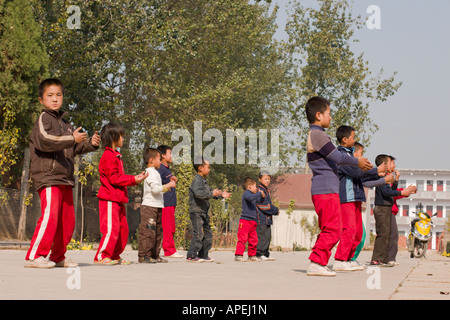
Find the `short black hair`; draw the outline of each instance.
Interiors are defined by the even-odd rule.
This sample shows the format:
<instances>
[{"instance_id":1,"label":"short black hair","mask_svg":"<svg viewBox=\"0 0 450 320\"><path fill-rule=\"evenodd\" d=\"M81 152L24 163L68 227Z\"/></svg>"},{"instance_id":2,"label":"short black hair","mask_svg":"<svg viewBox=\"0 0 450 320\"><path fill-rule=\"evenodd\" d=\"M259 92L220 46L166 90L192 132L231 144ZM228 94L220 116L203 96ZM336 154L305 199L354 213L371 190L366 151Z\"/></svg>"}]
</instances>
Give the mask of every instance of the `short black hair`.
<instances>
[{"instance_id":1,"label":"short black hair","mask_svg":"<svg viewBox=\"0 0 450 320\"><path fill-rule=\"evenodd\" d=\"M60 86L61 90L64 96L65 89L63 84L59 79L53 78L49 78L44 80L39 84L38 91L39 97L42 98L45 91L49 86L54 85Z\"/></svg>"},{"instance_id":2,"label":"short black hair","mask_svg":"<svg viewBox=\"0 0 450 320\"><path fill-rule=\"evenodd\" d=\"M169 146L165 145L161 145L157 147L157 148L163 156L164 155L167 153L167 150L171 150L173 149Z\"/></svg>"},{"instance_id":3,"label":"short black hair","mask_svg":"<svg viewBox=\"0 0 450 320\"><path fill-rule=\"evenodd\" d=\"M391 155L388 155L388 157L392 160L390 161L394 161L397 159Z\"/></svg>"},{"instance_id":4,"label":"short black hair","mask_svg":"<svg viewBox=\"0 0 450 320\"><path fill-rule=\"evenodd\" d=\"M206 159L202 156L199 156L195 158L193 165L195 171L197 172L199 171L199 167L205 165L208 160Z\"/></svg>"},{"instance_id":5,"label":"short black hair","mask_svg":"<svg viewBox=\"0 0 450 320\"><path fill-rule=\"evenodd\" d=\"M326 99L322 97L318 96L317 96L310 98L307 102L305 108L306 115L309 122L310 123L314 123L316 120L316 114L317 112L324 113L327 109L328 106L330 106L330 102Z\"/></svg>"},{"instance_id":6,"label":"short black hair","mask_svg":"<svg viewBox=\"0 0 450 320\"><path fill-rule=\"evenodd\" d=\"M389 156L385 154L382 154L378 155L375 159L375 163L377 167L383 163L386 163L389 159L390 161L390 156Z\"/></svg>"},{"instance_id":7,"label":"short black hair","mask_svg":"<svg viewBox=\"0 0 450 320\"><path fill-rule=\"evenodd\" d=\"M342 143L342 139L345 138L349 138L352 132L356 131L355 130L353 127L345 125L341 125L336 131L336 137L339 143Z\"/></svg>"},{"instance_id":8,"label":"short black hair","mask_svg":"<svg viewBox=\"0 0 450 320\"><path fill-rule=\"evenodd\" d=\"M246 177L243 182L242 186L244 190L247 190L248 186L255 184L256 184L256 182L253 178L247 177Z\"/></svg>"},{"instance_id":9,"label":"short black hair","mask_svg":"<svg viewBox=\"0 0 450 320\"><path fill-rule=\"evenodd\" d=\"M111 122L102 127L100 134L100 136L103 148L108 147L112 147L113 142L117 142L120 138L122 136L124 136L125 132L124 128L121 125Z\"/></svg>"},{"instance_id":10,"label":"short black hair","mask_svg":"<svg viewBox=\"0 0 450 320\"><path fill-rule=\"evenodd\" d=\"M157 156L161 156L161 152L157 149L153 148L147 148L144 152L143 158L145 164L146 166L151 158L156 158Z\"/></svg>"},{"instance_id":11,"label":"short black hair","mask_svg":"<svg viewBox=\"0 0 450 320\"><path fill-rule=\"evenodd\" d=\"M355 142L354 146L355 150L360 149L364 149L364 147L361 143L357 142Z\"/></svg>"},{"instance_id":12,"label":"short black hair","mask_svg":"<svg viewBox=\"0 0 450 320\"><path fill-rule=\"evenodd\" d=\"M261 170L263 171L260 171L259 176L257 177L262 178L262 176L266 175L270 177L272 176L269 171L265 170Z\"/></svg>"}]
</instances>

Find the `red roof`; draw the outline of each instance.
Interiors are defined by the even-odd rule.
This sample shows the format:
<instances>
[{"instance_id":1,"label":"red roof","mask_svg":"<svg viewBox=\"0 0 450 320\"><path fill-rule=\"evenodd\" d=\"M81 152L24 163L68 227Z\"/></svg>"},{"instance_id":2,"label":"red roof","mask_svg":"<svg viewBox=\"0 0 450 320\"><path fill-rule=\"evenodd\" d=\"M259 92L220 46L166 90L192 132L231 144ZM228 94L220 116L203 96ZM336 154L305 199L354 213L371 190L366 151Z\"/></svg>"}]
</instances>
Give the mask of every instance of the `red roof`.
<instances>
[{"instance_id":1,"label":"red roof","mask_svg":"<svg viewBox=\"0 0 450 320\"><path fill-rule=\"evenodd\" d=\"M271 186L272 198L280 203L280 208L286 208L291 200L295 200L295 208L300 209L312 209L314 208L311 197L311 182L312 174L286 174L288 173L282 175L275 180Z\"/></svg>"}]
</instances>

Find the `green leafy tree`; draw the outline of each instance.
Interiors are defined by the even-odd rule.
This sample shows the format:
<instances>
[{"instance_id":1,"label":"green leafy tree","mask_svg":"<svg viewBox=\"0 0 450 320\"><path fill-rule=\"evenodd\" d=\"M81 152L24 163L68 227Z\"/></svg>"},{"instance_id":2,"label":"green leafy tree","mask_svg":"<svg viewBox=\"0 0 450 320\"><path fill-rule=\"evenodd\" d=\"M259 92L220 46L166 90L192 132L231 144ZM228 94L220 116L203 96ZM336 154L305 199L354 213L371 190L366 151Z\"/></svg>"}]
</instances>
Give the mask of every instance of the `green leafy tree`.
<instances>
[{"instance_id":1,"label":"green leafy tree","mask_svg":"<svg viewBox=\"0 0 450 320\"><path fill-rule=\"evenodd\" d=\"M300 1L290 2L293 9L286 26L289 38L286 44L286 50L290 53L289 58L293 68L293 76L297 79L290 95L292 111L293 128L299 133L299 140L304 142L297 144L296 151L301 159L305 153L306 134L309 130L304 111L304 105L309 98L315 95L320 95L330 100L333 120L328 132L332 137L337 127L344 124L353 126L356 130L357 139L365 145L369 145L371 136L378 128L370 117L369 110L370 103L376 101L385 101L399 89L401 82L396 82L395 78L396 72L388 78L382 78L382 69L377 76L373 77L363 54L357 55L351 50L351 43L359 41L354 37L355 30L361 28L364 23L360 16L354 18L351 12L351 0L318 0L318 8L306 8L301 5Z\"/></svg>"}]
</instances>

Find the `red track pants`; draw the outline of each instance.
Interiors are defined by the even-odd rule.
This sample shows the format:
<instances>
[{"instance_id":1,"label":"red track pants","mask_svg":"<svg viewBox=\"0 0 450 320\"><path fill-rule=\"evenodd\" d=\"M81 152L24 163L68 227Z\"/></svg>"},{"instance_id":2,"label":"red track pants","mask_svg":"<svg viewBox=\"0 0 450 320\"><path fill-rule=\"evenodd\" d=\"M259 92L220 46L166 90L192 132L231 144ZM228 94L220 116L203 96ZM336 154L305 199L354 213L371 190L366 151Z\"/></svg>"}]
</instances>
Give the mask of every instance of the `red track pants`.
<instances>
[{"instance_id":1,"label":"red track pants","mask_svg":"<svg viewBox=\"0 0 450 320\"><path fill-rule=\"evenodd\" d=\"M257 221L252 221L240 219L239 224L237 235L238 241L236 247L235 255L243 255L245 248L246 243L248 242L248 256L251 257L256 255L258 239L256 229L257 225Z\"/></svg>"},{"instance_id":2,"label":"red track pants","mask_svg":"<svg viewBox=\"0 0 450 320\"><path fill-rule=\"evenodd\" d=\"M113 260L118 260L125 248L128 240L129 232L125 208L124 204L111 201L99 200L99 208L100 230L102 237L96 254L93 261L99 261L106 258L109 258Z\"/></svg>"},{"instance_id":3,"label":"red track pants","mask_svg":"<svg viewBox=\"0 0 450 320\"><path fill-rule=\"evenodd\" d=\"M362 229L361 202L357 202L341 203L342 219L342 232L340 240L335 255L335 259L343 261L347 261L352 258L357 247L361 241L363 232Z\"/></svg>"},{"instance_id":4,"label":"red track pants","mask_svg":"<svg viewBox=\"0 0 450 320\"><path fill-rule=\"evenodd\" d=\"M72 187L70 186L60 185L62 186L51 186L42 188L38 191L41 203L41 216L39 219L30 244L30 247L26 255L26 260L34 260L40 257L45 257L51 252L49 259L57 263L65 259L66 247L70 242L75 226L75 216L74 211Z\"/></svg>"},{"instance_id":5,"label":"red track pants","mask_svg":"<svg viewBox=\"0 0 450 320\"><path fill-rule=\"evenodd\" d=\"M175 221L175 206L171 206L162 208L162 214L161 221L162 225L163 233L162 247L164 251L164 255L167 256L173 255L176 251L174 240L174 235L176 230Z\"/></svg>"},{"instance_id":6,"label":"red track pants","mask_svg":"<svg viewBox=\"0 0 450 320\"><path fill-rule=\"evenodd\" d=\"M319 227L321 231L317 238L316 242L309 257L310 260L323 266L326 266L331 255L331 250L338 242L340 238L342 230L342 222L340 201L339 194L330 194L312 195L312 199L318 218Z\"/></svg>"}]
</instances>

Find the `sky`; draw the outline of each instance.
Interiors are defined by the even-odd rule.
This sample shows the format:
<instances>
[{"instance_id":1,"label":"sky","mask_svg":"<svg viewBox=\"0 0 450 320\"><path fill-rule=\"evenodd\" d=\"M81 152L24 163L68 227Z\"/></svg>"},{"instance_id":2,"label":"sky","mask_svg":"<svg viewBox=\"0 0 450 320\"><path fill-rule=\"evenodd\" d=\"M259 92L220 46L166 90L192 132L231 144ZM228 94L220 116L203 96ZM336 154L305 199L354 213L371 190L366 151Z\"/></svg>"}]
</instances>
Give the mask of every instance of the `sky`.
<instances>
[{"instance_id":1,"label":"sky","mask_svg":"<svg viewBox=\"0 0 450 320\"><path fill-rule=\"evenodd\" d=\"M357 56L362 52L374 76L384 68L383 78L388 78L397 70L396 82L400 81L404 83L398 91L385 102L377 102L370 105L370 116L380 129L372 136L371 144L365 151L365 155L372 163L377 155L383 153L393 155L396 159L397 169L441 169L450 170L450 102L448 96L450 92L450 0L354 0L352 9L354 16L361 15L363 19L372 15L366 9L373 4L380 8L380 29L370 29L366 27L355 32L355 37L360 41L352 46ZM283 28L287 18L288 0L273 0L280 8L277 18L279 29L275 36L279 39L287 39ZM315 6L317 2L313 0L300 0L304 7Z\"/></svg>"}]
</instances>

